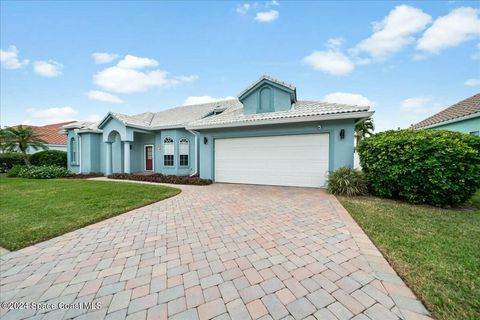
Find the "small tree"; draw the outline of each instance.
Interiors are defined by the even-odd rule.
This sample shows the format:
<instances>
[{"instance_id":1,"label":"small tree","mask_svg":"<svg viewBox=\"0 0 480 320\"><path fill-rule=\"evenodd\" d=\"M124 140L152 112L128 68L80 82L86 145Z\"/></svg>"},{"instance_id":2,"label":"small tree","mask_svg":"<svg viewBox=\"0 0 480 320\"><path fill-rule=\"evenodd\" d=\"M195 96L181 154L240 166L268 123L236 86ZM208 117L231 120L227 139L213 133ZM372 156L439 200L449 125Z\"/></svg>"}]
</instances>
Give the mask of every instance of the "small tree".
<instances>
[{"instance_id":1,"label":"small tree","mask_svg":"<svg viewBox=\"0 0 480 320\"><path fill-rule=\"evenodd\" d=\"M368 136L372 135L375 128L373 121L370 117L360 122L355 125L355 129L356 145L358 146L360 142Z\"/></svg>"},{"instance_id":2,"label":"small tree","mask_svg":"<svg viewBox=\"0 0 480 320\"><path fill-rule=\"evenodd\" d=\"M9 152L13 152L20 151L21 154L26 165L30 165L30 164L27 152L28 148L31 147L36 150L41 149L48 149L45 145L46 142L42 139L40 137L32 128L28 127L19 126L17 127L9 127L4 129L0 129L0 144L2 149Z\"/></svg>"}]
</instances>

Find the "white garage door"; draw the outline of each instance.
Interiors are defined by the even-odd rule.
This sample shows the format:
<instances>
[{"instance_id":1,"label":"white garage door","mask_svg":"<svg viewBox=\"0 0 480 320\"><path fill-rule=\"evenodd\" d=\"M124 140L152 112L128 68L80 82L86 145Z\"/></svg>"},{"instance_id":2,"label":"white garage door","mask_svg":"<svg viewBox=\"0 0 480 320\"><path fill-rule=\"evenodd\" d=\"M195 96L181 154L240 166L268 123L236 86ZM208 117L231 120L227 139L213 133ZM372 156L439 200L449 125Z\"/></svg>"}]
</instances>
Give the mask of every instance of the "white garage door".
<instances>
[{"instance_id":1,"label":"white garage door","mask_svg":"<svg viewBox=\"0 0 480 320\"><path fill-rule=\"evenodd\" d=\"M328 172L329 156L329 134L310 134L308 135L296 135L224 139L215 139L215 182L221 182L292 186L315 187L325 186Z\"/></svg>"}]
</instances>

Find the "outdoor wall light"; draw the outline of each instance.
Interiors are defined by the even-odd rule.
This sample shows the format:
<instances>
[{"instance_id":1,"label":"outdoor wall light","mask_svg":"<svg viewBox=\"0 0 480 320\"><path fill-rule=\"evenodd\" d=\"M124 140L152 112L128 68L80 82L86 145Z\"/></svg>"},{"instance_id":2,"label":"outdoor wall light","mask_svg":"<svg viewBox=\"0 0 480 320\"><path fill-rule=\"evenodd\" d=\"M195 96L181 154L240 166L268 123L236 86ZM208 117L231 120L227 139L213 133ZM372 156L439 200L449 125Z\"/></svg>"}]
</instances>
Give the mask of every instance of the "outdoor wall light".
<instances>
[{"instance_id":1,"label":"outdoor wall light","mask_svg":"<svg viewBox=\"0 0 480 320\"><path fill-rule=\"evenodd\" d=\"M342 139L342 141L345 137L345 131L346 130L342 129L340 131L340 139Z\"/></svg>"},{"instance_id":2,"label":"outdoor wall light","mask_svg":"<svg viewBox=\"0 0 480 320\"><path fill-rule=\"evenodd\" d=\"M206 137L204 137L204 144L207 144L208 142L208 138Z\"/></svg>"},{"instance_id":3,"label":"outdoor wall light","mask_svg":"<svg viewBox=\"0 0 480 320\"><path fill-rule=\"evenodd\" d=\"M317 127L319 130L322 129L322 125L318 125Z\"/></svg>"}]
</instances>

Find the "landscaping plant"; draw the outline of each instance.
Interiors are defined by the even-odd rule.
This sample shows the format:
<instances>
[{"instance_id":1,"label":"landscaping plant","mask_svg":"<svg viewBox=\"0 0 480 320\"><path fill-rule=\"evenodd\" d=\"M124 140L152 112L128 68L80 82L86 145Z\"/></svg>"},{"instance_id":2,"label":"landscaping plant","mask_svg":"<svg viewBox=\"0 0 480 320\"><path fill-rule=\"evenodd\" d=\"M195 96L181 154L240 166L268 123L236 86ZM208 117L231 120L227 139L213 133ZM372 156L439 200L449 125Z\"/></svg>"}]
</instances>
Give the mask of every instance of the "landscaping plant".
<instances>
[{"instance_id":1,"label":"landscaping plant","mask_svg":"<svg viewBox=\"0 0 480 320\"><path fill-rule=\"evenodd\" d=\"M11 169L14 165L20 165L25 164L24 159L22 154L17 152L8 152L6 153L0 153L0 173L6 172Z\"/></svg>"},{"instance_id":2,"label":"landscaping plant","mask_svg":"<svg viewBox=\"0 0 480 320\"><path fill-rule=\"evenodd\" d=\"M30 164L37 166L48 166L55 165L55 166L67 168L67 153L63 151L57 150L44 150L46 151L41 151L34 154L30 156Z\"/></svg>"},{"instance_id":3,"label":"landscaping plant","mask_svg":"<svg viewBox=\"0 0 480 320\"><path fill-rule=\"evenodd\" d=\"M29 158L27 151L29 147L33 148L35 150L42 149L46 149L45 141L30 127L17 126L19 127L9 127L4 129L0 129L0 147L2 151L15 152L19 151L22 156L23 160L26 165L30 165Z\"/></svg>"},{"instance_id":4,"label":"landscaping plant","mask_svg":"<svg viewBox=\"0 0 480 320\"><path fill-rule=\"evenodd\" d=\"M33 179L50 179L63 177L68 176L74 174L63 167L53 166L25 166L20 169L17 176L19 177Z\"/></svg>"},{"instance_id":5,"label":"landscaping plant","mask_svg":"<svg viewBox=\"0 0 480 320\"><path fill-rule=\"evenodd\" d=\"M352 196L361 195L365 195L367 192L367 183L364 175L361 171L353 169L346 167L342 167L330 173L328 179L328 192L338 195Z\"/></svg>"},{"instance_id":6,"label":"landscaping plant","mask_svg":"<svg viewBox=\"0 0 480 320\"><path fill-rule=\"evenodd\" d=\"M157 173L150 175L127 174L123 173L115 173L107 177L113 179L119 179L130 180L151 182L162 183L178 184L193 185L208 185L212 183L212 180L206 179L202 179L198 177L192 176L184 176L168 175L164 175Z\"/></svg>"},{"instance_id":7,"label":"landscaping plant","mask_svg":"<svg viewBox=\"0 0 480 320\"><path fill-rule=\"evenodd\" d=\"M13 167L8 170L7 175L9 177L18 177L19 174L21 170L22 170L26 167L25 165L15 164Z\"/></svg>"},{"instance_id":8,"label":"landscaping plant","mask_svg":"<svg viewBox=\"0 0 480 320\"><path fill-rule=\"evenodd\" d=\"M471 197L480 186L480 137L456 132L441 130L408 130L387 131L376 134L362 141L358 147L361 165L366 175L371 193L381 197L403 199L411 203L424 203L439 206L448 206L461 204Z\"/></svg>"}]
</instances>

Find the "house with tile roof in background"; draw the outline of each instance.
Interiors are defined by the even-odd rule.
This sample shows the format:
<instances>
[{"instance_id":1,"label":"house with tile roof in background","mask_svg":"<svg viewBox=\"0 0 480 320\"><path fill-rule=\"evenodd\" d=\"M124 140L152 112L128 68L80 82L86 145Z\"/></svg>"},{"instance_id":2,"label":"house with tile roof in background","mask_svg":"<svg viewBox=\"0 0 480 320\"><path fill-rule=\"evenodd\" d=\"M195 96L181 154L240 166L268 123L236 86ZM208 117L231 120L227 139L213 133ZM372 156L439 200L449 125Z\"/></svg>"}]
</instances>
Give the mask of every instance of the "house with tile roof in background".
<instances>
[{"instance_id":1,"label":"house with tile roof in background","mask_svg":"<svg viewBox=\"0 0 480 320\"><path fill-rule=\"evenodd\" d=\"M412 129L442 129L477 135L480 135L480 92L447 108L411 126Z\"/></svg>"},{"instance_id":2,"label":"house with tile roof in background","mask_svg":"<svg viewBox=\"0 0 480 320\"><path fill-rule=\"evenodd\" d=\"M79 173L101 172L108 176L114 173L153 172L168 175L195 175L218 182L313 187L325 186L328 172L344 166L353 167L354 141L354 128L356 123L372 116L369 106L347 105L314 101L298 100L296 86L263 75L246 88L234 99L195 105L181 106L158 112L147 112L135 115L126 115L110 111L100 122L76 122L62 126L67 138L69 170Z\"/></svg>"},{"instance_id":3,"label":"house with tile roof in background","mask_svg":"<svg viewBox=\"0 0 480 320\"><path fill-rule=\"evenodd\" d=\"M32 128L35 133L39 135L40 139L45 141L46 150L57 150L67 152L67 137L61 133L62 127L69 124L76 122L74 121L69 121L67 122L55 123L42 126L27 125L23 124L14 126L12 127L17 127ZM32 154L44 150L40 149L35 149L30 146L27 150L27 154Z\"/></svg>"}]
</instances>

